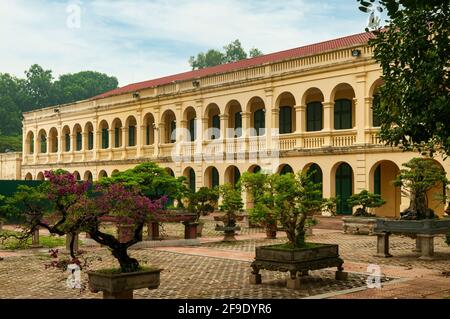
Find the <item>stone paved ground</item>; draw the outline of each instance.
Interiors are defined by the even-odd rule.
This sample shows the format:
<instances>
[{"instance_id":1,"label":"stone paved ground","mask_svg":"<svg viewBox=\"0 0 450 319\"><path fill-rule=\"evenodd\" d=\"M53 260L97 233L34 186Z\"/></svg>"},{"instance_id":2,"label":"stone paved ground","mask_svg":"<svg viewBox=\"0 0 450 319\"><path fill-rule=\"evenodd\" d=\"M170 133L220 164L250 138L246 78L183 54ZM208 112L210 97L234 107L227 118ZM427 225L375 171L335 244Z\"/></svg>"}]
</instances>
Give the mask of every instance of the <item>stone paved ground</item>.
<instances>
[{"instance_id":1,"label":"stone paved ground","mask_svg":"<svg viewBox=\"0 0 450 319\"><path fill-rule=\"evenodd\" d=\"M341 255L345 262L344 267L350 274L350 280L346 282L333 280L333 270L311 271L312 276L303 279L302 289L296 291L285 289L285 274L263 271L263 285L254 285L248 284L249 266L254 256L254 250L256 246L282 242L286 240L281 231L277 240L264 239L265 235L261 229L245 228L238 236L239 242L231 244L220 242L222 234L214 231L215 222L209 221L200 247L166 247L131 250L131 254L146 264L156 265L164 269L161 275L161 285L159 289L150 291L143 289L135 292L136 298L299 298L309 297L348 298L443 298L450 295L450 278L441 273L450 271L450 247L445 245L442 238L436 238L436 260L430 261L417 260L418 254L413 252L414 240L393 235L391 242L393 258L374 258L376 237L347 235L335 230L316 229L308 241L339 244ZM5 257L0 263L0 298L99 298L101 294L71 290L64 285L68 274L52 269L44 270L44 264L50 260L45 250L9 252L0 251L0 257ZM365 289L368 264L380 264L384 278L391 279L380 289ZM114 260L105 248L83 247L87 256L102 258L93 262L90 268L95 269L114 266ZM181 237L183 226L178 224L169 224L166 229L168 237ZM395 278L401 278L402 282L397 282Z\"/></svg>"}]
</instances>

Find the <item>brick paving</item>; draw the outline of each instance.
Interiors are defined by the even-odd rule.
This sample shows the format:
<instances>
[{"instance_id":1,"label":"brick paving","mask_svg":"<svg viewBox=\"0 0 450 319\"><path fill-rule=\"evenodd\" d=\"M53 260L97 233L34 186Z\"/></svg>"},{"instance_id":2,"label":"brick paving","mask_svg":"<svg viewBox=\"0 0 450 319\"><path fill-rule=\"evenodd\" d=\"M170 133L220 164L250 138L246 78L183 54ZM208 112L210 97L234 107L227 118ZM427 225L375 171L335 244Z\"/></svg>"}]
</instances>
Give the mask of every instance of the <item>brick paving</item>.
<instances>
[{"instance_id":1,"label":"brick paving","mask_svg":"<svg viewBox=\"0 0 450 319\"><path fill-rule=\"evenodd\" d=\"M333 280L334 270L330 269L311 272L311 276L303 278L303 288L295 291L285 288L286 274L261 270L263 285L249 285L250 262L254 259L254 249L258 246L287 241L285 235L280 231L276 240L267 240L262 229L244 227L237 237L239 241L235 243L221 243L223 234L214 230L215 222L207 219L200 247L169 247L134 249L130 251L131 255L138 258L142 264L154 265L165 269L161 274L161 286L156 290L139 290L135 292L135 298L181 298L185 299L198 298L281 298L286 299L311 297L344 298L444 298L450 295L450 278L442 273L450 271L450 248L444 242L444 238L435 238L436 259L431 261L418 260L418 253L411 252L415 245L414 240L406 237L392 236L391 247L392 258L373 257L376 249L376 237L349 235L336 230L314 229L314 235L309 237L307 241L339 244L340 253L345 262L344 267L350 274L349 280L344 282ZM81 292L65 287L65 281L68 274L54 269L44 269L44 264L50 261L46 250L0 251L0 257L5 257L0 263L0 298L99 298L102 294L94 294L87 291ZM92 269L96 269L115 266L115 262L106 249L97 247L84 247L85 256L102 258L93 262ZM381 266L383 277L387 280L382 289L366 289L367 264L377 264ZM165 229L167 237L181 238L184 231L182 224L169 223ZM400 283L394 278L403 278ZM83 271L83 280L87 279Z\"/></svg>"}]
</instances>

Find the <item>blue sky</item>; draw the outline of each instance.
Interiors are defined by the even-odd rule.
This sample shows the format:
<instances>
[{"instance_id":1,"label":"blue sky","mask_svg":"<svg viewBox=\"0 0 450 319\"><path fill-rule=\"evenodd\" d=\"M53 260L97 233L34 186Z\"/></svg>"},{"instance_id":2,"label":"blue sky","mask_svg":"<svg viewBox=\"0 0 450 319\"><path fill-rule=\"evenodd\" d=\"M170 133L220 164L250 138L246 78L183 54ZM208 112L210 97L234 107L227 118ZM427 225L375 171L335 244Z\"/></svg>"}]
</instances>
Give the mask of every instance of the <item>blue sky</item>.
<instances>
[{"instance_id":1,"label":"blue sky","mask_svg":"<svg viewBox=\"0 0 450 319\"><path fill-rule=\"evenodd\" d=\"M190 56L210 48L220 49L233 40L240 39L246 50L256 46L266 54L364 31L368 16L358 10L357 0L90 0L77 1L49 0L0 0L0 72L6 72L19 76L34 62L54 71L54 77L64 73L92 70L103 72L118 77L121 86L131 83L190 70L188 60Z\"/></svg>"}]
</instances>

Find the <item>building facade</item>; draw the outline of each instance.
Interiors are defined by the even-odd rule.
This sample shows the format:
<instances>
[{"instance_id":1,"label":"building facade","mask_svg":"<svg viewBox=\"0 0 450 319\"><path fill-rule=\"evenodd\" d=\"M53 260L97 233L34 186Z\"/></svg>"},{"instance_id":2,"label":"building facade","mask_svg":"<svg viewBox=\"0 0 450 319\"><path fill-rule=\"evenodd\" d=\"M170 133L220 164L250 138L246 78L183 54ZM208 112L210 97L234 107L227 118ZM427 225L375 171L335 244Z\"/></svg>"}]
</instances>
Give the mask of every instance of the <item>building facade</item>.
<instances>
[{"instance_id":1,"label":"building facade","mask_svg":"<svg viewBox=\"0 0 450 319\"><path fill-rule=\"evenodd\" d=\"M342 214L352 213L345 201L350 195L366 189L380 194L388 202L375 212L380 216L397 216L410 202L391 183L403 163L416 156L382 144L377 137L378 123L372 112L372 106L377 100L377 90L382 83L380 66L373 60L373 53L367 42L371 35L364 33L224 65L184 73L126 86L87 100L24 113L21 179L43 179L44 170L61 168L76 174L78 178L95 180L149 161L157 162L175 176L186 176L191 188L237 182L242 172L263 170L281 173L314 169L316 182L322 182L324 197L339 196L338 212ZM443 214L445 204L442 199L432 198L429 205L439 214ZM442 187L437 186L434 192L442 193ZM444 167L442 159L435 159Z\"/></svg>"}]
</instances>

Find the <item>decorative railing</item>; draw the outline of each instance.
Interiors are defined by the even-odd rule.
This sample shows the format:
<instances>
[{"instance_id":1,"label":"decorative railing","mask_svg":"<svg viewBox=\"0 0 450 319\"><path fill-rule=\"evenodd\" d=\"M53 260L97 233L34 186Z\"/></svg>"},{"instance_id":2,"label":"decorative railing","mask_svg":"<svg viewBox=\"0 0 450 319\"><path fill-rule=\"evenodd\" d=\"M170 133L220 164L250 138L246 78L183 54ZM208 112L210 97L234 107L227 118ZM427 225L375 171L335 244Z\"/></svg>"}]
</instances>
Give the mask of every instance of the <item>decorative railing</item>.
<instances>
[{"instance_id":1,"label":"decorative railing","mask_svg":"<svg viewBox=\"0 0 450 319\"><path fill-rule=\"evenodd\" d=\"M295 136L289 135L279 135L279 150L284 151L288 150L292 150L296 148L297 146L297 139Z\"/></svg>"},{"instance_id":2,"label":"decorative railing","mask_svg":"<svg viewBox=\"0 0 450 319\"><path fill-rule=\"evenodd\" d=\"M337 147L346 147L351 146L356 143L356 133L349 133L345 134L345 132L343 135L339 135L335 136L332 137L332 146Z\"/></svg>"},{"instance_id":3,"label":"decorative railing","mask_svg":"<svg viewBox=\"0 0 450 319\"><path fill-rule=\"evenodd\" d=\"M164 157L168 157L172 155L172 152L175 146L175 144L173 143L169 144L161 144L160 147L160 156Z\"/></svg>"},{"instance_id":4,"label":"decorative railing","mask_svg":"<svg viewBox=\"0 0 450 319\"><path fill-rule=\"evenodd\" d=\"M266 138L264 135L263 137L249 138L249 152L257 152L262 151L267 149L266 144Z\"/></svg>"},{"instance_id":5,"label":"decorative railing","mask_svg":"<svg viewBox=\"0 0 450 319\"><path fill-rule=\"evenodd\" d=\"M312 149L319 148L323 147L323 146L325 142L325 138L322 136L310 136L312 137L307 137L303 138L303 148L308 149Z\"/></svg>"}]
</instances>

